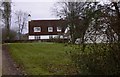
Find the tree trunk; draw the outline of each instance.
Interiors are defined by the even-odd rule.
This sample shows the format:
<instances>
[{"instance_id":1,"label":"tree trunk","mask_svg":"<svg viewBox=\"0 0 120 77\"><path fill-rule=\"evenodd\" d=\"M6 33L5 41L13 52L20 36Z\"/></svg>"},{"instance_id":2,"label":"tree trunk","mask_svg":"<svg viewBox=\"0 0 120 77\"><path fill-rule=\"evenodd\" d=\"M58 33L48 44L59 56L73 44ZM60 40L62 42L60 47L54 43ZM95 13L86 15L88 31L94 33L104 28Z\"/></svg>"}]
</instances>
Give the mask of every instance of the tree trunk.
<instances>
[{"instance_id":1,"label":"tree trunk","mask_svg":"<svg viewBox=\"0 0 120 77\"><path fill-rule=\"evenodd\" d=\"M11 17L11 2L3 2L4 9L3 14L4 19L5 23L6 33L6 40L9 40L10 38L10 33L9 35L10 31L10 27Z\"/></svg>"}]
</instances>

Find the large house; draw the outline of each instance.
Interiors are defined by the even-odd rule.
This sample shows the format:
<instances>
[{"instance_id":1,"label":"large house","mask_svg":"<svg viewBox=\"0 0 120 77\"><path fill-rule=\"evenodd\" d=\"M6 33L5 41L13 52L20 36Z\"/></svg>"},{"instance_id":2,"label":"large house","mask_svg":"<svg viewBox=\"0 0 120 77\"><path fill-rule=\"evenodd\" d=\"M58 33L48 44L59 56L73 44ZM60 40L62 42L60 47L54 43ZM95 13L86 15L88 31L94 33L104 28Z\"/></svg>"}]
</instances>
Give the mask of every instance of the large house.
<instances>
[{"instance_id":1,"label":"large house","mask_svg":"<svg viewBox=\"0 0 120 77\"><path fill-rule=\"evenodd\" d=\"M54 38L59 36L60 38L64 38L64 34L66 27L65 23L66 24L65 20L33 20L29 21L29 39L47 39Z\"/></svg>"}]
</instances>

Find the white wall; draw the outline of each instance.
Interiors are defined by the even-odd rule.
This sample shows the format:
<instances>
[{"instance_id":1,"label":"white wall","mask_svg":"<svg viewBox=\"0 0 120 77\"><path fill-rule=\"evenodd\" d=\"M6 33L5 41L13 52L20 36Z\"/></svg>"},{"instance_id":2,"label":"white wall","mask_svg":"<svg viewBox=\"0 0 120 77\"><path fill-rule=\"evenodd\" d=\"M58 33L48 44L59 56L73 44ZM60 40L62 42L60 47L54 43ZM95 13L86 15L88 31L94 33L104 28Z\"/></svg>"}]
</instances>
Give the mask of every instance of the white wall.
<instances>
[{"instance_id":1,"label":"white wall","mask_svg":"<svg viewBox=\"0 0 120 77\"><path fill-rule=\"evenodd\" d=\"M29 36L29 38L27 39L32 40L36 38L33 36Z\"/></svg>"},{"instance_id":2,"label":"white wall","mask_svg":"<svg viewBox=\"0 0 120 77\"><path fill-rule=\"evenodd\" d=\"M39 39L49 39L49 35L41 35L41 38ZM31 37L30 35L28 39L30 40L34 40L35 38L35 36L33 34ZM57 37L57 35L53 35L53 38ZM63 38L62 34L60 37L61 38Z\"/></svg>"}]
</instances>

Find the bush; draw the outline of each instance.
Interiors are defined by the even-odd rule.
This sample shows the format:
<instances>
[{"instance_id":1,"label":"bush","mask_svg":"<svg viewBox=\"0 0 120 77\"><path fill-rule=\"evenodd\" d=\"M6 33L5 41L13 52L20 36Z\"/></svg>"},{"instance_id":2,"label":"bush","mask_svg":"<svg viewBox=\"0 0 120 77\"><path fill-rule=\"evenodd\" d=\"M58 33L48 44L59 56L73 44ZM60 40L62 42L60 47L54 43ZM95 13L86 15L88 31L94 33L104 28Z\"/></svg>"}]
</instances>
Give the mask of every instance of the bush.
<instances>
[{"instance_id":1,"label":"bush","mask_svg":"<svg viewBox=\"0 0 120 77\"><path fill-rule=\"evenodd\" d=\"M109 75L120 74L120 60L119 62L120 58L119 45L117 44L87 44L83 53L82 48L82 46L75 48L77 47L73 47L73 49L70 54L72 60L75 64L78 69L79 74L92 75Z\"/></svg>"}]
</instances>

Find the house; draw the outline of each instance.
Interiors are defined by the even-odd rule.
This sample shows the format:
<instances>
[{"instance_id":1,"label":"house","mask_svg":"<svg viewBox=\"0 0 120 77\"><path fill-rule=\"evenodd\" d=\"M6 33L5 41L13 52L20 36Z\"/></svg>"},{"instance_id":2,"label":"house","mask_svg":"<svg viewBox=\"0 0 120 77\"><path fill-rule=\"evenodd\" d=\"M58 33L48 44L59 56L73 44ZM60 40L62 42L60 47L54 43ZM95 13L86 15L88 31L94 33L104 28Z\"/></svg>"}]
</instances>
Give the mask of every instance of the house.
<instances>
[{"instance_id":1,"label":"house","mask_svg":"<svg viewBox=\"0 0 120 77\"><path fill-rule=\"evenodd\" d=\"M38 39L36 40L41 39L47 39L54 38L58 37L62 39L63 37L64 39L64 34L66 27L66 21L64 20L33 20L29 21L28 25L29 23L29 29L28 27L29 31L28 33L30 41L32 39Z\"/></svg>"}]
</instances>

